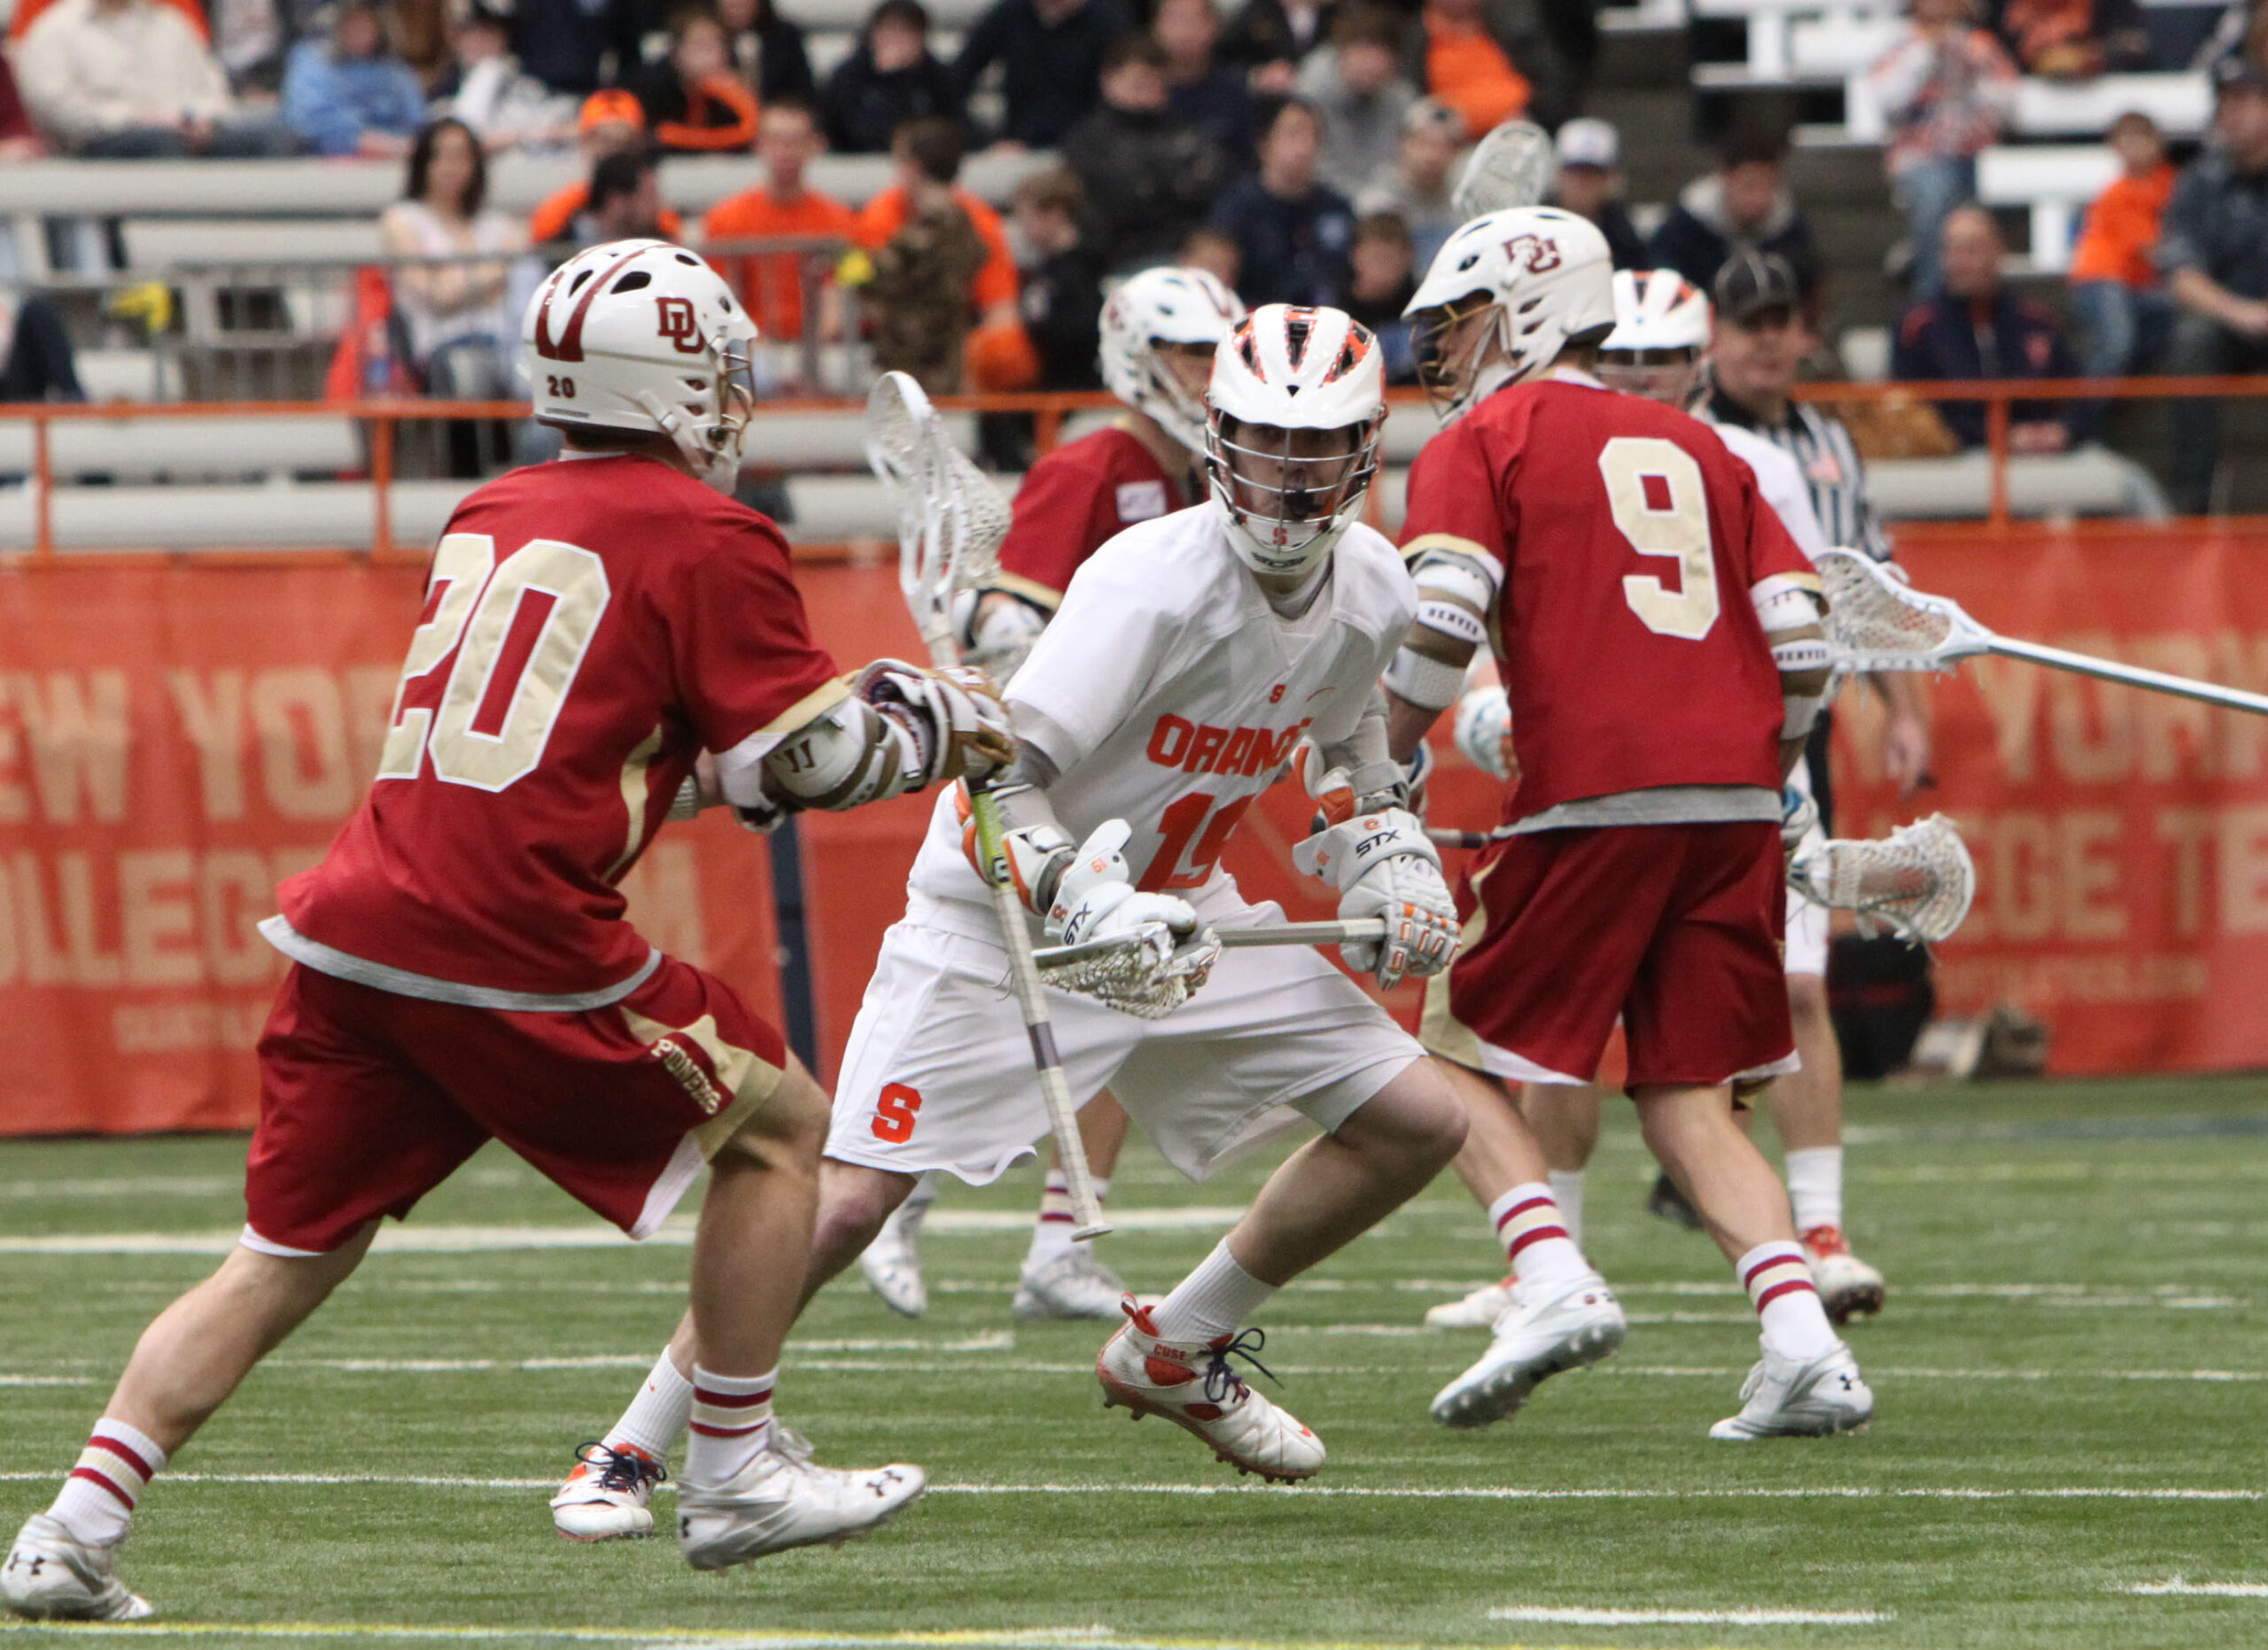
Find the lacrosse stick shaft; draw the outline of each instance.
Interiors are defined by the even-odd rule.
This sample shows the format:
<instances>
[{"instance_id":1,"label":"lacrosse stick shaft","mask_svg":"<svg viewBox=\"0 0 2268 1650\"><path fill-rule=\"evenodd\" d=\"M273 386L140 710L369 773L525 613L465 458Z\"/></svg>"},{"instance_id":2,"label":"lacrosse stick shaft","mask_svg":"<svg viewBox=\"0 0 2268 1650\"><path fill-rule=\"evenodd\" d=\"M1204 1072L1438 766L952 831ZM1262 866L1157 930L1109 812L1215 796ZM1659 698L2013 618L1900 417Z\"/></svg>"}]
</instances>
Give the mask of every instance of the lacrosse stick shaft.
<instances>
[{"instance_id":1,"label":"lacrosse stick shaft","mask_svg":"<svg viewBox=\"0 0 2268 1650\"><path fill-rule=\"evenodd\" d=\"M1985 644L1992 653L2098 679L2257 714L2268 715L2268 696L2101 658L2042 644L1995 636Z\"/></svg>"},{"instance_id":2,"label":"lacrosse stick shaft","mask_svg":"<svg viewBox=\"0 0 2268 1650\"><path fill-rule=\"evenodd\" d=\"M1457 830L1446 828L1428 827L1425 833L1428 839L1436 844L1476 852L1487 846L1492 839L1487 832Z\"/></svg>"},{"instance_id":3,"label":"lacrosse stick shaft","mask_svg":"<svg viewBox=\"0 0 2268 1650\"><path fill-rule=\"evenodd\" d=\"M1216 930L1217 938L1223 949L1295 945L1340 945L1377 941L1386 938L1386 923L1381 917L1350 921L1321 921Z\"/></svg>"}]
</instances>

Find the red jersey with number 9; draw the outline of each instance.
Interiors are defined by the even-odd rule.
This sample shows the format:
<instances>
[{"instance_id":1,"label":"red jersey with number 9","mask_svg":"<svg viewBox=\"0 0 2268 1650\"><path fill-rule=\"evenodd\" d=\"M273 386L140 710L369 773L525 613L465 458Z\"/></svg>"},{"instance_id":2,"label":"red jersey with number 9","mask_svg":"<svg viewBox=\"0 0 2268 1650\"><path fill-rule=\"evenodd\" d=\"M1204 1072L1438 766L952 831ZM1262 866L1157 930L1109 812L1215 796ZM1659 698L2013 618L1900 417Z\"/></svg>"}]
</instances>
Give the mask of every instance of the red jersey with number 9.
<instances>
[{"instance_id":1,"label":"red jersey with number 9","mask_svg":"<svg viewBox=\"0 0 2268 1650\"><path fill-rule=\"evenodd\" d=\"M1430 545L1486 556L1503 569L1491 632L1509 696L1520 780L1508 793L1503 818L1508 824L1571 801L1666 786L1781 786L1777 744L1783 718L1781 681L1748 592L1764 579L1783 575L1817 588L1808 560L1758 494L1754 475L1707 426L1675 409L1567 374L1500 391L1429 442L1411 470L1403 541L1405 557Z\"/></svg>"},{"instance_id":2,"label":"red jersey with number 9","mask_svg":"<svg viewBox=\"0 0 2268 1650\"><path fill-rule=\"evenodd\" d=\"M458 508L435 553L422 618L413 635L376 782L319 866L282 884L283 949L311 966L384 986L384 970L493 992L562 998L605 991L639 976L652 950L627 922L618 883L662 823L697 753L784 735L844 693L833 661L812 639L783 540L770 521L661 462L633 455L556 462L516 471L476 491Z\"/></svg>"}]
</instances>

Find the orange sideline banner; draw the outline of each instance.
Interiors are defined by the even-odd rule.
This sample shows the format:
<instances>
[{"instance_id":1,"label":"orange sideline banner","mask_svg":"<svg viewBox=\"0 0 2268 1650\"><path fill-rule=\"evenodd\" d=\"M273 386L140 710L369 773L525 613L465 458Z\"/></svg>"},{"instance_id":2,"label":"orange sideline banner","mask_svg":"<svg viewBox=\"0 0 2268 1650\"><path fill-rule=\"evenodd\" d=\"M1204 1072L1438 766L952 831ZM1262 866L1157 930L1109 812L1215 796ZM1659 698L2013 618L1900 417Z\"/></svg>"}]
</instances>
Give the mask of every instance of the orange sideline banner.
<instances>
[{"instance_id":1,"label":"orange sideline banner","mask_svg":"<svg viewBox=\"0 0 2268 1650\"><path fill-rule=\"evenodd\" d=\"M2052 1024L2051 1070L2071 1074L2268 1066L2268 1013L2259 985L2268 976L2268 720L1992 657L1967 662L1934 688L1938 788L1902 802L1883 781L1877 759L1880 712L1872 694L1847 688L1838 710L1837 834L1879 836L1893 823L1938 808L1957 820L1977 861L1979 893L1966 926L1939 950L1940 1012L1975 1013L2009 1001ZM2258 691L2268 682L2268 533L2257 526L2163 529L2093 525L2000 537L1946 527L1902 534L1899 555L1918 588L1954 597L1984 624L2004 634Z\"/></svg>"}]
</instances>

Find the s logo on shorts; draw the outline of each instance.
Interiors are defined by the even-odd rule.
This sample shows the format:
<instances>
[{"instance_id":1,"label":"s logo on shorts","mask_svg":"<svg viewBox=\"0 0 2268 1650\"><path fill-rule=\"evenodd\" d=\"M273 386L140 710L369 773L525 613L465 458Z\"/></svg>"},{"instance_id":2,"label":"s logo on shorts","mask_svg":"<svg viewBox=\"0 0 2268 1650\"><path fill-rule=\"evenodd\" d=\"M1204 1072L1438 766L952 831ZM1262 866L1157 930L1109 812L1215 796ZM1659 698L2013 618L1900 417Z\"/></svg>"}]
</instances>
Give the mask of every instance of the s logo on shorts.
<instances>
[{"instance_id":1,"label":"s logo on shorts","mask_svg":"<svg viewBox=\"0 0 2268 1650\"><path fill-rule=\"evenodd\" d=\"M918 1091L904 1084L891 1083L882 1088L871 1129L875 1138L891 1143L903 1143L910 1139L915 1125L916 1116L923 1102Z\"/></svg>"}]
</instances>

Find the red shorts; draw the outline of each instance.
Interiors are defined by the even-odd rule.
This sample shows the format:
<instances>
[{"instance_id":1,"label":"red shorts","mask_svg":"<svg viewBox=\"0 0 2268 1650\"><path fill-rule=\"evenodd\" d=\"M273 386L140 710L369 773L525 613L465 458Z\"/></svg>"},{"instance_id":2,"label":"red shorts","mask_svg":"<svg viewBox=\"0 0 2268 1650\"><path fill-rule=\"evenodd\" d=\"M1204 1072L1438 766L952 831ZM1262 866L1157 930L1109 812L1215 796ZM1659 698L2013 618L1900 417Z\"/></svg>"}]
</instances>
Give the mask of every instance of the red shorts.
<instances>
[{"instance_id":1,"label":"red shorts","mask_svg":"<svg viewBox=\"0 0 2268 1650\"><path fill-rule=\"evenodd\" d=\"M776 1092L788 1061L781 1033L750 1011L728 986L695 967L665 958L651 977L619 1004L577 1013L507 1012L435 1002L377 989L293 965L259 1042L262 1105L247 1164L248 1244L269 1253L328 1253L378 1215L400 1218L490 1138L500 1140L569 1194L635 1238L651 1234L713 1153Z\"/></svg>"},{"instance_id":2,"label":"red shorts","mask_svg":"<svg viewBox=\"0 0 2268 1650\"><path fill-rule=\"evenodd\" d=\"M1713 1086L1795 1070L1787 990L1781 957L1785 899L1778 826L1764 821L1558 829L1502 838L1476 858L1457 893L1464 943L1450 969L1429 982L1419 1036L1432 1053L1510 1081L1576 1083L1592 1079L1619 1016L1628 1047L1627 1086Z\"/></svg>"}]
</instances>

